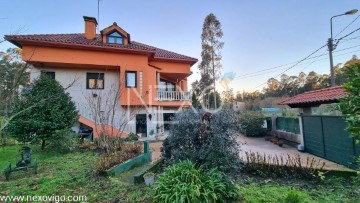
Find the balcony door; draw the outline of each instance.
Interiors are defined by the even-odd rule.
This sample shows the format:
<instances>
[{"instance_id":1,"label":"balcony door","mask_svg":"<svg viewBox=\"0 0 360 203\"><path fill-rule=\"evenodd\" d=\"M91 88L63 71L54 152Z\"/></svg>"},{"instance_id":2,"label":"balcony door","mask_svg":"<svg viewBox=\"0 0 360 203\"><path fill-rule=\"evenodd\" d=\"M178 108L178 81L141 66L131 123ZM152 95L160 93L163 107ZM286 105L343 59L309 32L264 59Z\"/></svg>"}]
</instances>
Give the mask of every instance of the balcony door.
<instances>
[{"instance_id":1,"label":"balcony door","mask_svg":"<svg viewBox=\"0 0 360 203\"><path fill-rule=\"evenodd\" d=\"M161 79L160 78L159 91L175 91L175 83L165 80Z\"/></svg>"}]
</instances>

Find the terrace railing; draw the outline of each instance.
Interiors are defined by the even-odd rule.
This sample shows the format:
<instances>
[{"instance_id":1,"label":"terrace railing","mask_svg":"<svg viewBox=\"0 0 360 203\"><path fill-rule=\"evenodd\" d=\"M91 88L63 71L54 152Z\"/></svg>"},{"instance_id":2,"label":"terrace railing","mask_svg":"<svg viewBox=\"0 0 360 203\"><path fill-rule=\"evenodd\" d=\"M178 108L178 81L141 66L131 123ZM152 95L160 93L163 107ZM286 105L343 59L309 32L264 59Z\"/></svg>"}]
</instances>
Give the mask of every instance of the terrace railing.
<instances>
[{"instance_id":1,"label":"terrace railing","mask_svg":"<svg viewBox=\"0 0 360 203\"><path fill-rule=\"evenodd\" d=\"M157 91L157 100L160 101L190 101L191 97L191 96L190 92L176 91Z\"/></svg>"}]
</instances>

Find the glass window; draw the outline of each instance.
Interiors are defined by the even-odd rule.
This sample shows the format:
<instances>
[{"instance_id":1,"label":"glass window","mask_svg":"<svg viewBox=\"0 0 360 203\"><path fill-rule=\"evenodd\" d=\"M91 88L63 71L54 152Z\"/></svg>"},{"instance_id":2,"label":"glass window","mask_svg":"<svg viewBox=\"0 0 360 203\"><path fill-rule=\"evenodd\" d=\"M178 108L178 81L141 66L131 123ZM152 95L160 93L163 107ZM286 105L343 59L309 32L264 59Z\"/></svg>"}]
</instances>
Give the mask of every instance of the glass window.
<instances>
[{"instance_id":1,"label":"glass window","mask_svg":"<svg viewBox=\"0 0 360 203\"><path fill-rule=\"evenodd\" d=\"M124 42L124 40L121 34L115 31L115 32L112 33L107 36L107 43L116 44L123 44Z\"/></svg>"},{"instance_id":2,"label":"glass window","mask_svg":"<svg viewBox=\"0 0 360 203\"><path fill-rule=\"evenodd\" d=\"M55 72L49 71L41 71L41 75L45 75L53 79L55 79Z\"/></svg>"},{"instance_id":3,"label":"glass window","mask_svg":"<svg viewBox=\"0 0 360 203\"><path fill-rule=\"evenodd\" d=\"M160 91L175 91L175 83L172 83L172 82L161 79L160 81L159 88Z\"/></svg>"},{"instance_id":4,"label":"glass window","mask_svg":"<svg viewBox=\"0 0 360 203\"><path fill-rule=\"evenodd\" d=\"M137 86L137 84L136 71L126 71L126 87L129 88L136 88Z\"/></svg>"},{"instance_id":5,"label":"glass window","mask_svg":"<svg viewBox=\"0 0 360 203\"><path fill-rule=\"evenodd\" d=\"M104 73L87 73L87 89L104 89Z\"/></svg>"}]
</instances>

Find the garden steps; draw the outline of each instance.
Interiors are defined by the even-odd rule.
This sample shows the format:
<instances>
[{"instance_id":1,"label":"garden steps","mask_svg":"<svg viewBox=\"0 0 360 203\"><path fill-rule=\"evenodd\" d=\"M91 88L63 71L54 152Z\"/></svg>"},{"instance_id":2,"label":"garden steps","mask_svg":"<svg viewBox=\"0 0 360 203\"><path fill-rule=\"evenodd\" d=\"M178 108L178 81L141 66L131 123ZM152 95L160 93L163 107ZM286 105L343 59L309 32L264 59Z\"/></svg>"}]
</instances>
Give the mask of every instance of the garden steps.
<instances>
[{"instance_id":1,"label":"garden steps","mask_svg":"<svg viewBox=\"0 0 360 203\"><path fill-rule=\"evenodd\" d=\"M151 164L145 164L145 165L133 168L133 169L126 171L122 173L118 176L120 180L121 181L130 184L134 184L134 176L137 174L143 172L141 171L145 171L151 167Z\"/></svg>"}]
</instances>

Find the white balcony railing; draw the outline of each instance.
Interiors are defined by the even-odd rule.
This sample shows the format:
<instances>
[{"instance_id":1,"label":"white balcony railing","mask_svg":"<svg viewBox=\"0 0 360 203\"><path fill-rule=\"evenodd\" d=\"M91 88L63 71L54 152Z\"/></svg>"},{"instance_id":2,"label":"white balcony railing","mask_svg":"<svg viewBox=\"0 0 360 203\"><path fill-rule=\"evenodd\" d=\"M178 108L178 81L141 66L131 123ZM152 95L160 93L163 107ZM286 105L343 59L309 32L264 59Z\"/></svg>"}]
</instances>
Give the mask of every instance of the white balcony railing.
<instances>
[{"instance_id":1,"label":"white balcony railing","mask_svg":"<svg viewBox=\"0 0 360 203\"><path fill-rule=\"evenodd\" d=\"M190 101L191 97L191 96L190 92L174 91L157 91L157 100L160 101Z\"/></svg>"}]
</instances>

